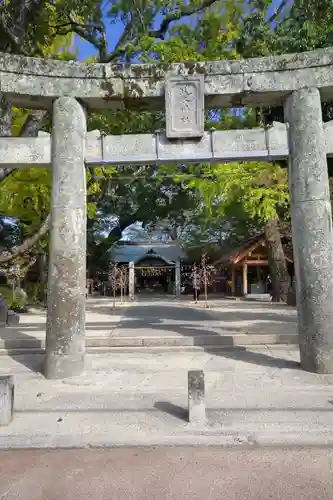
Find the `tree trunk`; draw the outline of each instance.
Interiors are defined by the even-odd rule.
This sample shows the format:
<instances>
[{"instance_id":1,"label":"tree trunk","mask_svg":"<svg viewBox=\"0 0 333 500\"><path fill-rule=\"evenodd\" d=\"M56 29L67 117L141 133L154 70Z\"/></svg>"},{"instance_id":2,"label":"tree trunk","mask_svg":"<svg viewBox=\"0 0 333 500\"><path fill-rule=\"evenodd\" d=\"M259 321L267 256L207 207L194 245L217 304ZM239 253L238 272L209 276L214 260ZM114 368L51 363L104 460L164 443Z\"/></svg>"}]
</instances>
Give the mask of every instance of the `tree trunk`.
<instances>
[{"instance_id":1,"label":"tree trunk","mask_svg":"<svg viewBox=\"0 0 333 500\"><path fill-rule=\"evenodd\" d=\"M0 93L0 137L7 137L11 136L12 124L12 113L11 106L4 94ZM13 169L11 168L7 168L1 169L0 167L0 182L10 175Z\"/></svg>"},{"instance_id":2,"label":"tree trunk","mask_svg":"<svg viewBox=\"0 0 333 500\"><path fill-rule=\"evenodd\" d=\"M38 272L39 276L38 279L39 283L38 296L38 300L43 303L45 302L46 297L47 275L47 258L46 254L42 254L38 256Z\"/></svg>"},{"instance_id":3,"label":"tree trunk","mask_svg":"<svg viewBox=\"0 0 333 500\"><path fill-rule=\"evenodd\" d=\"M7 137L11 135L11 106L6 97L4 94L0 93L0 137Z\"/></svg>"},{"instance_id":4,"label":"tree trunk","mask_svg":"<svg viewBox=\"0 0 333 500\"><path fill-rule=\"evenodd\" d=\"M0 21L1 32L0 43L0 52L9 52L27 55L24 49L24 43L27 33L29 25L33 17L43 6L47 2L44 0L18 0L9 2L6 9L6 13Z\"/></svg>"},{"instance_id":5,"label":"tree trunk","mask_svg":"<svg viewBox=\"0 0 333 500\"><path fill-rule=\"evenodd\" d=\"M277 302L282 301L287 301L287 297L290 284L290 277L288 271L280 234L278 218L268 220L265 226L265 236L268 253L268 261L271 274L272 286L272 299Z\"/></svg>"},{"instance_id":6,"label":"tree trunk","mask_svg":"<svg viewBox=\"0 0 333 500\"><path fill-rule=\"evenodd\" d=\"M31 110L24 123L20 132L20 137L36 137L42 126L47 115L47 112L43 110Z\"/></svg>"}]
</instances>

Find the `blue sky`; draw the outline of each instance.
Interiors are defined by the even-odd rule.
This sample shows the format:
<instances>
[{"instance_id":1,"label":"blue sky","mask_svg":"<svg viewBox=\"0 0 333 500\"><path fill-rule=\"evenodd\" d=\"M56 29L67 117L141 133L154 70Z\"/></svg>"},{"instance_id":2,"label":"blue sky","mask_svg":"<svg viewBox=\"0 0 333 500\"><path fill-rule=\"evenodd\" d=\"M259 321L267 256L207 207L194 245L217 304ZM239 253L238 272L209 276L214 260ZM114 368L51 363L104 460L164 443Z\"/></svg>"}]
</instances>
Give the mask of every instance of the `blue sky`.
<instances>
[{"instance_id":1,"label":"blue sky","mask_svg":"<svg viewBox=\"0 0 333 500\"><path fill-rule=\"evenodd\" d=\"M108 47L110 51L114 48L119 38L123 31L123 24L120 22L113 24L110 23L107 18L104 18L107 35ZM97 54L97 53L93 46L89 43L83 40L79 37L76 37L76 46L78 47L80 55L79 59L89 58Z\"/></svg>"},{"instance_id":2,"label":"blue sky","mask_svg":"<svg viewBox=\"0 0 333 500\"><path fill-rule=\"evenodd\" d=\"M112 25L106 17L104 18L107 35L108 46L110 51L114 48L119 38L123 31L123 24L120 22L113 24ZM78 59L84 59L89 58L96 55L96 51L92 45L76 36L75 43L80 55ZM270 11L273 12L273 9L280 5L281 0L272 0L272 5ZM293 0L289 0L288 4L292 3Z\"/></svg>"}]
</instances>

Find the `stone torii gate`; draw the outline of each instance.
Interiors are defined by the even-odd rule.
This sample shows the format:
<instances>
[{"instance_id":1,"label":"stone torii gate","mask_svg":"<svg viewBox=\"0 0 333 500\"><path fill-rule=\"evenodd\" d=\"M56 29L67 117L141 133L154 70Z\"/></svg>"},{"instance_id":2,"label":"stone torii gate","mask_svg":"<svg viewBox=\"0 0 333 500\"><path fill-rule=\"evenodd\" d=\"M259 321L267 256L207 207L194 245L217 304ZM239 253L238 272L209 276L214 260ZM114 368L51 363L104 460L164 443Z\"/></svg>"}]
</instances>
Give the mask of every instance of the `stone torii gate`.
<instances>
[{"instance_id":1,"label":"stone torii gate","mask_svg":"<svg viewBox=\"0 0 333 500\"><path fill-rule=\"evenodd\" d=\"M333 100L333 48L306 53L249 60L225 61L162 65L134 65L123 67L106 64L90 64L28 58L0 53L0 92L13 106L53 110L52 137L43 134L36 138L0 138L0 168L11 167L51 166L53 174L46 342L45 375L48 379L79 375L84 368L85 342L86 224L86 192L85 165L184 162L289 159L289 182L290 186L301 364L304 369L320 373L333 373L333 277L332 222L326 157L333 154L333 122L322 124L321 101ZM166 113L166 133L105 137L96 131L86 133L86 109L118 109L125 106L137 109L165 109ZM286 124L276 123L268 129L204 132L204 108L278 105L284 104Z\"/></svg>"}]
</instances>

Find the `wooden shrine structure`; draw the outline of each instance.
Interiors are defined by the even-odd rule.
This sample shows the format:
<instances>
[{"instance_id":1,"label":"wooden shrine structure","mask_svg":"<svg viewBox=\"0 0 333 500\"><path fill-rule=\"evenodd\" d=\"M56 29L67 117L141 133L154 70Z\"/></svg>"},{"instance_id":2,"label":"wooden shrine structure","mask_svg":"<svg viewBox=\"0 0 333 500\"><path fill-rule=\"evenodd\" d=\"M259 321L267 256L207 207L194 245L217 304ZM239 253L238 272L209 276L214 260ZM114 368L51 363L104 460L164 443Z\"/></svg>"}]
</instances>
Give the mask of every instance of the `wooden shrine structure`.
<instances>
[{"instance_id":1,"label":"wooden shrine structure","mask_svg":"<svg viewBox=\"0 0 333 500\"><path fill-rule=\"evenodd\" d=\"M249 239L238 246L221 257L214 265L221 268L223 267L230 276L231 286L229 291L233 296L238 295L246 295L250 293L265 293L268 291L266 286L267 278L269 274L268 253L264 234L262 233ZM286 236L282 236L282 241L286 260L291 274L293 274L293 253L288 244L290 237Z\"/></svg>"}]
</instances>

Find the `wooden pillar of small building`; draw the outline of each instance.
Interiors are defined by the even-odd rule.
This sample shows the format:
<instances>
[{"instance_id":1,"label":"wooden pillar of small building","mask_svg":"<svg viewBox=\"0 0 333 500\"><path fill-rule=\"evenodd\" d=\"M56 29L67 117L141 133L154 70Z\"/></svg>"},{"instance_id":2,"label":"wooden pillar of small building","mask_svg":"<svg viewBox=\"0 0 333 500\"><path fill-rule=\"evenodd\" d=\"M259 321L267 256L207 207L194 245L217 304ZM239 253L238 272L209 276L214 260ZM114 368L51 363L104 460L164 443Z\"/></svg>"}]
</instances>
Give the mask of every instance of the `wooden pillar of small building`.
<instances>
[{"instance_id":1,"label":"wooden pillar of small building","mask_svg":"<svg viewBox=\"0 0 333 500\"><path fill-rule=\"evenodd\" d=\"M236 271L235 266L232 266L232 288L231 286L232 290L231 290L232 292L232 296L235 296L236 294Z\"/></svg>"},{"instance_id":2,"label":"wooden pillar of small building","mask_svg":"<svg viewBox=\"0 0 333 500\"><path fill-rule=\"evenodd\" d=\"M132 260L130 263L129 261L129 299L130 301L134 301L135 299L135 264Z\"/></svg>"},{"instance_id":3,"label":"wooden pillar of small building","mask_svg":"<svg viewBox=\"0 0 333 500\"><path fill-rule=\"evenodd\" d=\"M244 296L248 294L248 266L246 261L245 263L244 261L242 270L243 272L243 294Z\"/></svg>"}]
</instances>

